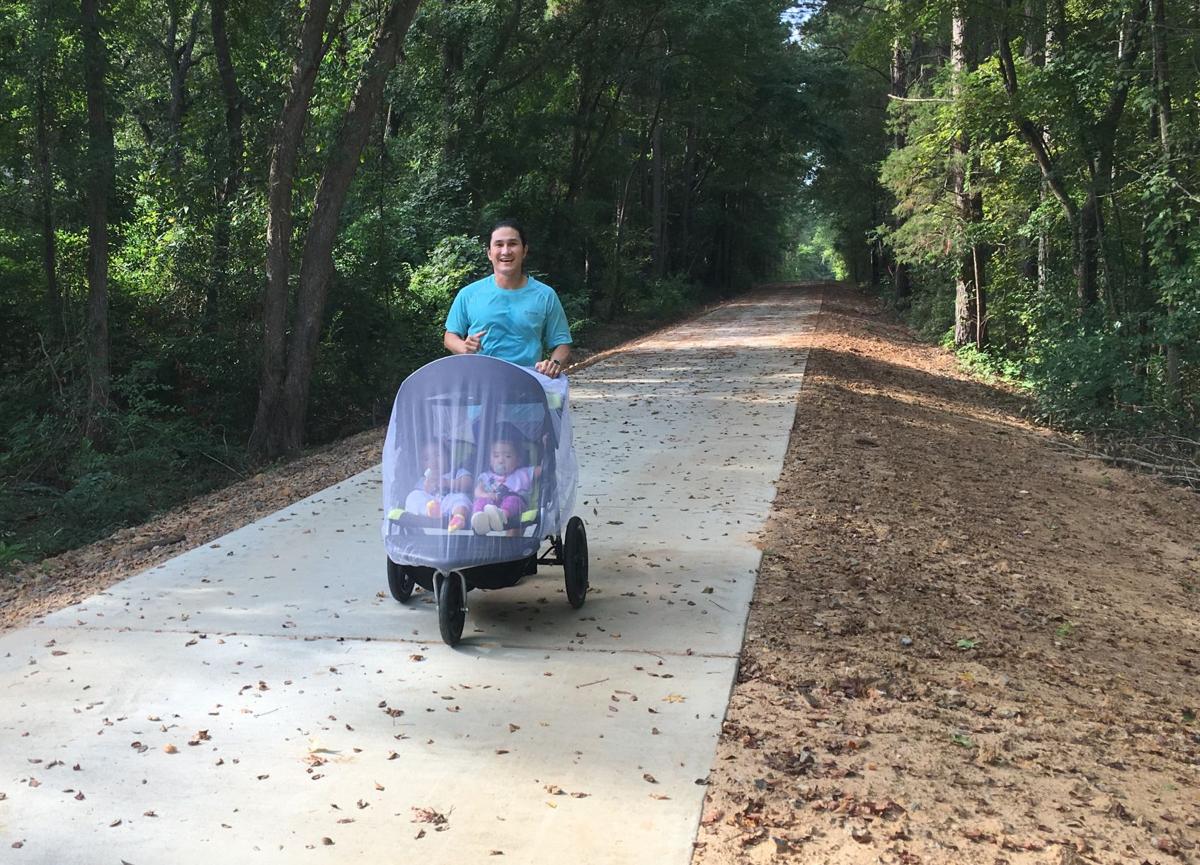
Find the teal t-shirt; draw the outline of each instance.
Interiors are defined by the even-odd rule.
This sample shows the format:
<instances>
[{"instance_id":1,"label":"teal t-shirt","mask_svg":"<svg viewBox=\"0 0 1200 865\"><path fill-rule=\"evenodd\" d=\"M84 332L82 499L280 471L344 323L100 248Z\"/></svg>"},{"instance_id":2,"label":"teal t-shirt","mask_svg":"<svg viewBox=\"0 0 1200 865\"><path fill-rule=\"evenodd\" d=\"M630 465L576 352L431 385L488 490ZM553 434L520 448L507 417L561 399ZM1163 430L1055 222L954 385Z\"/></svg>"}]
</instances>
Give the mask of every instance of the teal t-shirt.
<instances>
[{"instance_id":1,"label":"teal t-shirt","mask_svg":"<svg viewBox=\"0 0 1200 865\"><path fill-rule=\"evenodd\" d=\"M518 289L505 289L497 286L493 275L472 283L461 289L451 305L444 329L463 337L485 330L480 353L527 367L533 366L541 359L544 350L571 343L572 339L562 305L553 289L530 276L526 275L526 285Z\"/></svg>"}]
</instances>

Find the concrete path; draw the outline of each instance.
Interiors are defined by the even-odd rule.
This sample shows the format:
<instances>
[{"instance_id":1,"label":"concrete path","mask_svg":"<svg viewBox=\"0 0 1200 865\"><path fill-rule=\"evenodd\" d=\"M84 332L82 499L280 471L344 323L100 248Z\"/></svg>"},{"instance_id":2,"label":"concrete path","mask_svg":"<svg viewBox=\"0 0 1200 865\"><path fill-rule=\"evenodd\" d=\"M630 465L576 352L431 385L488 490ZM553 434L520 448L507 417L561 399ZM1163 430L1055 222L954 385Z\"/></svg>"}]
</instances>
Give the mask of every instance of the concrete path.
<instances>
[{"instance_id":1,"label":"concrete path","mask_svg":"<svg viewBox=\"0 0 1200 865\"><path fill-rule=\"evenodd\" d=\"M439 639L435 607L425 592L403 607L387 596L379 522L379 472L366 472L0 639L0 862L44 865L181 863L470 863L495 860L525 863L643 863L687 865L736 663L761 552L757 546L779 474L807 357L802 334L812 329L818 304L779 290L731 304L583 370L572 380L580 467L579 513L587 519L593 589L582 611L568 608L558 567L505 591L472 593L463 646L451 651Z\"/></svg>"}]
</instances>

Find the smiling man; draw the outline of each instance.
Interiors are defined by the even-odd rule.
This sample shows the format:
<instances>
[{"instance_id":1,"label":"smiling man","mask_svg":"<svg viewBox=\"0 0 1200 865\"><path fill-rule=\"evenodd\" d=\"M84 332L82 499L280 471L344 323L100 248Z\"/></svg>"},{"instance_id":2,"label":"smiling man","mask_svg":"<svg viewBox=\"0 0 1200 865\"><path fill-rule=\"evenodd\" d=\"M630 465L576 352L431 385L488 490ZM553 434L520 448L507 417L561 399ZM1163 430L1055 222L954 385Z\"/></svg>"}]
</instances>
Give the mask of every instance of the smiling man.
<instances>
[{"instance_id":1,"label":"smiling man","mask_svg":"<svg viewBox=\"0 0 1200 865\"><path fill-rule=\"evenodd\" d=\"M502 220L494 226L489 236L488 255L494 274L464 287L455 298L445 324L444 346L453 353L481 353L535 369L552 378L557 376L569 359L572 339L562 305L554 290L525 272L524 263L529 248L522 228L515 220Z\"/></svg>"},{"instance_id":2,"label":"smiling man","mask_svg":"<svg viewBox=\"0 0 1200 865\"><path fill-rule=\"evenodd\" d=\"M524 272L524 261L528 251L523 229L515 220L503 220L494 226L489 236L488 257L493 267L493 274L466 286L457 295L450 309L445 326L444 345L451 352L461 354L478 352L532 368L551 378L557 377L569 359L572 340L563 308L556 291Z\"/></svg>"}]
</instances>

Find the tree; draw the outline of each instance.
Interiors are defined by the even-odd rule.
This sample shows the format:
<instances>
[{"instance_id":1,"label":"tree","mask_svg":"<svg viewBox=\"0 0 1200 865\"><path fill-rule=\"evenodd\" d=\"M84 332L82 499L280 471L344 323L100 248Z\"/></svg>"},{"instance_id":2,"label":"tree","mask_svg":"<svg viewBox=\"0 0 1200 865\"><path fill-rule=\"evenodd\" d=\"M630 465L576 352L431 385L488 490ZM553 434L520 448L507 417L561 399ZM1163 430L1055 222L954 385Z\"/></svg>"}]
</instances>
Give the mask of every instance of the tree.
<instances>
[{"instance_id":1,"label":"tree","mask_svg":"<svg viewBox=\"0 0 1200 865\"><path fill-rule=\"evenodd\" d=\"M113 173L114 149L112 128L108 118L106 81L107 55L97 0L81 0L81 18L84 54L84 69L88 124L88 182L87 186L88 248L87 362L89 377L89 387L85 429L88 437L98 441L104 437L104 416L110 406L110 353L108 319L108 202Z\"/></svg>"},{"instance_id":2,"label":"tree","mask_svg":"<svg viewBox=\"0 0 1200 865\"><path fill-rule=\"evenodd\" d=\"M1076 119L1079 150L1086 162L1087 175L1081 204L1076 202L1055 159L1046 144L1041 130L1025 113L1017 100L1020 87L1006 19L1002 19L999 42L999 58L1005 87L1010 97L1013 121L1019 134L1031 151L1047 184L1060 203L1071 226L1077 292L1080 308L1087 311L1099 297L1097 273L1103 218L1102 205L1111 187L1114 154L1121 119L1133 79L1133 68L1139 52L1142 31L1147 15L1147 0L1138 0L1134 13L1124 16L1117 44L1116 68L1107 103L1099 117L1090 114L1086 105L1081 107L1085 115Z\"/></svg>"},{"instance_id":3,"label":"tree","mask_svg":"<svg viewBox=\"0 0 1200 865\"><path fill-rule=\"evenodd\" d=\"M302 27L300 51L293 73L293 85L285 103L272 160L268 230L268 283L264 305L264 339L259 402L249 448L259 458L268 459L296 452L302 445L312 369L333 265L332 250L341 211L381 99L386 78L397 60L402 43L420 0L399 0L389 5L376 32L371 51L322 172L302 252L294 326L285 353L284 336L290 266L288 251L291 222L291 177L316 73L326 49L325 28L329 2L314 0Z\"/></svg>"}]
</instances>

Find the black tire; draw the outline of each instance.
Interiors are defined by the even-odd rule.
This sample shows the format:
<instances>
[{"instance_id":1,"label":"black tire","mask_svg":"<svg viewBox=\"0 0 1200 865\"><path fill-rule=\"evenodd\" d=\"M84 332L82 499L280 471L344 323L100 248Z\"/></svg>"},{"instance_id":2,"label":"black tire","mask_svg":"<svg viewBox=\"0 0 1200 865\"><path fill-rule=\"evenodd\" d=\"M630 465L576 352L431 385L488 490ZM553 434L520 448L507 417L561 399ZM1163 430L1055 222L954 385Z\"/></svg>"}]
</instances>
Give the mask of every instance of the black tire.
<instances>
[{"instance_id":1,"label":"black tire","mask_svg":"<svg viewBox=\"0 0 1200 865\"><path fill-rule=\"evenodd\" d=\"M562 538L562 555L565 579L566 594L572 608L579 609L584 604L589 586L588 577L588 551L586 531L583 521L576 515L570 519Z\"/></svg>"},{"instance_id":2,"label":"black tire","mask_svg":"<svg viewBox=\"0 0 1200 865\"><path fill-rule=\"evenodd\" d=\"M466 615L462 583L458 574L449 574L442 578L437 587L437 599L440 634L446 644L453 647L460 641L465 625Z\"/></svg>"},{"instance_id":3,"label":"black tire","mask_svg":"<svg viewBox=\"0 0 1200 865\"><path fill-rule=\"evenodd\" d=\"M387 563L387 570L389 589L394 599L402 603L406 602L410 599L414 589L415 581L405 567L395 563L388 558Z\"/></svg>"}]
</instances>

